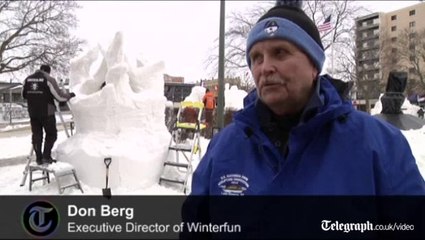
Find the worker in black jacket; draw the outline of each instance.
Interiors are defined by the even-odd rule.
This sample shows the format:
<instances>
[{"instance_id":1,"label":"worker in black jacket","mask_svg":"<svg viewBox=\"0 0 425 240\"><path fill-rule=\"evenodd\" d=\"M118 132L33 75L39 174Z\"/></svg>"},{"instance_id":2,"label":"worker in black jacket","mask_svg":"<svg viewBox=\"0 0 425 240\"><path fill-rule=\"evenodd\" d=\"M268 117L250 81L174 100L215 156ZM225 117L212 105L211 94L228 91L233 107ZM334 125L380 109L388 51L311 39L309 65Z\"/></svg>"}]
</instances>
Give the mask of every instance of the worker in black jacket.
<instances>
[{"instance_id":1,"label":"worker in black jacket","mask_svg":"<svg viewBox=\"0 0 425 240\"><path fill-rule=\"evenodd\" d=\"M61 91L56 81L50 74L51 69L49 65L41 65L40 69L26 78L23 85L22 95L27 101L32 133L32 142L34 151L35 151L37 164L50 163L55 161L51 156L51 151L57 138L57 132L55 115L56 107L53 99L55 99L60 102L65 102L76 95L73 93L68 93ZM43 128L46 134L43 151L42 152L43 132Z\"/></svg>"}]
</instances>

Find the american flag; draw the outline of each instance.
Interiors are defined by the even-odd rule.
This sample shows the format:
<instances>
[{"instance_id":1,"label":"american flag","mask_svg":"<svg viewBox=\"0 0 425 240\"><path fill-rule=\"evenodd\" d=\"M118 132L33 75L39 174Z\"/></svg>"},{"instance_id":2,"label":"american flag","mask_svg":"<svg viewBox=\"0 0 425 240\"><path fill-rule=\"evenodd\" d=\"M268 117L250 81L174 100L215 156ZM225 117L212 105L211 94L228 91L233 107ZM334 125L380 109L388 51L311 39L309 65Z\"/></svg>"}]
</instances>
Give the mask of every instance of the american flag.
<instances>
[{"instance_id":1,"label":"american flag","mask_svg":"<svg viewBox=\"0 0 425 240\"><path fill-rule=\"evenodd\" d=\"M329 15L325 20L323 23L324 24L319 25L318 28L319 32L324 32L332 29L331 22L331 15Z\"/></svg>"}]
</instances>

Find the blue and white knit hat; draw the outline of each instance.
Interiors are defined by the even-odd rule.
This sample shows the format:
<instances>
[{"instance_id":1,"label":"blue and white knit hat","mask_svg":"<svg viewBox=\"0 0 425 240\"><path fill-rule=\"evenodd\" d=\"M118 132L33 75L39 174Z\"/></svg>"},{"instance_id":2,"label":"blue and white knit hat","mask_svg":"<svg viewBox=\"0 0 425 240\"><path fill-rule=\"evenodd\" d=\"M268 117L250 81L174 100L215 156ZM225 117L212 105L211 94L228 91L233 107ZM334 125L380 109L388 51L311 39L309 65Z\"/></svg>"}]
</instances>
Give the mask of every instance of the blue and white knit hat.
<instances>
[{"instance_id":1,"label":"blue and white knit hat","mask_svg":"<svg viewBox=\"0 0 425 240\"><path fill-rule=\"evenodd\" d=\"M249 33L247 41L246 56L248 66L251 68L249 53L254 44L261 41L269 39L281 39L286 40L294 44L302 50L312 61L320 74L325 60L325 55L319 32L315 24L305 13L302 9L302 1L298 0L277 0L276 5L260 18Z\"/></svg>"}]
</instances>

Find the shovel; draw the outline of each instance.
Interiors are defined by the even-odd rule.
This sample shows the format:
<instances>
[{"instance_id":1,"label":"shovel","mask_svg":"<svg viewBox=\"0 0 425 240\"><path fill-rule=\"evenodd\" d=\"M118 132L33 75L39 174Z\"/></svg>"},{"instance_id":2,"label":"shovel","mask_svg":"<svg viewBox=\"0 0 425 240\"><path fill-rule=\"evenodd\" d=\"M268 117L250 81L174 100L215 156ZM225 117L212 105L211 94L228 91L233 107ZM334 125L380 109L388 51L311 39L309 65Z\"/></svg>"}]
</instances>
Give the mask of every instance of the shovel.
<instances>
[{"instance_id":1,"label":"shovel","mask_svg":"<svg viewBox=\"0 0 425 240\"><path fill-rule=\"evenodd\" d=\"M108 199L112 198L111 197L111 190L112 189L108 188L108 183L109 167L110 166L112 159L110 158L106 158L105 157L104 162L106 166L106 188L102 189L103 196L107 198Z\"/></svg>"}]
</instances>

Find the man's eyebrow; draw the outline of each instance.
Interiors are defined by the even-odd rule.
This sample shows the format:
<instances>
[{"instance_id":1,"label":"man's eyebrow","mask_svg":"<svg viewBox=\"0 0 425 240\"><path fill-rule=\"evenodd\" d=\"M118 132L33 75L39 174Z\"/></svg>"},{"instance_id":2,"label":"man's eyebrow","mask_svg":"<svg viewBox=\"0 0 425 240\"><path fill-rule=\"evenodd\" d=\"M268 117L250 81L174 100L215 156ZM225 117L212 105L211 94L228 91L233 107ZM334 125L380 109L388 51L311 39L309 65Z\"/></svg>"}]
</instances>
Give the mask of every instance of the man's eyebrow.
<instances>
[{"instance_id":1,"label":"man's eyebrow","mask_svg":"<svg viewBox=\"0 0 425 240\"><path fill-rule=\"evenodd\" d=\"M250 58L251 57L254 55L258 55L258 50L251 50L249 54Z\"/></svg>"}]
</instances>

